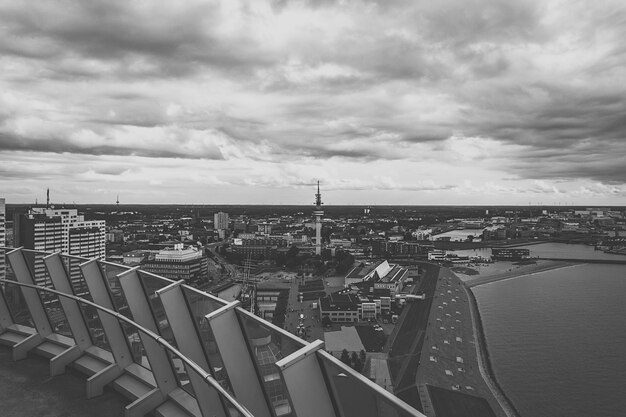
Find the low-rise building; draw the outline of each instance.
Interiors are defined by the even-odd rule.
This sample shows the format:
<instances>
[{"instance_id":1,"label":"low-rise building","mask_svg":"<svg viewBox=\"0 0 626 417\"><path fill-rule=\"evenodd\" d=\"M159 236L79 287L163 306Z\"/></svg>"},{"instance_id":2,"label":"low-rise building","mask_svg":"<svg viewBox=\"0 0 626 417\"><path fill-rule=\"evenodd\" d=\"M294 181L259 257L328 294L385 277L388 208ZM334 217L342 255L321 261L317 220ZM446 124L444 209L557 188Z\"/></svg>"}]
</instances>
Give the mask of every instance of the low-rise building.
<instances>
[{"instance_id":1,"label":"low-rise building","mask_svg":"<svg viewBox=\"0 0 626 417\"><path fill-rule=\"evenodd\" d=\"M444 250L440 250L434 249L428 252L428 260L431 261L439 262L441 261L445 261L446 257L446 251Z\"/></svg>"},{"instance_id":2,"label":"low-rise building","mask_svg":"<svg viewBox=\"0 0 626 417\"><path fill-rule=\"evenodd\" d=\"M390 291L391 298L397 293L401 292L403 288L405 280L408 275L408 269L397 265L393 265L390 270L387 270L384 276L380 277L379 279L374 282L374 289L386 289Z\"/></svg>"},{"instance_id":3,"label":"low-rise building","mask_svg":"<svg viewBox=\"0 0 626 417\"><path fill-rule=\"evenodd\" d=\"M338 292L330 294L326 297L320 298L319 303L320 317L327 316L332 322L347 323L351 323L359 321L359 313L360 299L354 294L345 290L343 290Z\"/></svg>"},{"instance_id":4,"label":"low-rise building","mask_svg":"<svg viewBox=\"0 0 626 417\"><path fill-rule=\"evenodd\" d=\"M530 250L526 248L492 248L492 258L495 260L501 260L516 261L526 259L530 257Z\"/></svg>"}]
</instances>

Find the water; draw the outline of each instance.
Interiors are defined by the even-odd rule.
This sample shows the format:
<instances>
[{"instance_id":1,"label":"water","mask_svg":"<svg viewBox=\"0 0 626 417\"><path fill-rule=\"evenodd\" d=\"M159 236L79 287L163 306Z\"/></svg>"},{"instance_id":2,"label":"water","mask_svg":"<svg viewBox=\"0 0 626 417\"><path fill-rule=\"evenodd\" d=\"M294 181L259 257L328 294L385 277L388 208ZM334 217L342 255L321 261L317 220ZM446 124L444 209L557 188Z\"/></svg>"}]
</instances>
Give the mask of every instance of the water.
<instances>
[{"instance_id":1,"label":"water","mask_svg":"<svg viewBox=\"0 0 626 417\"><path fill-rule=\"evenodd\" d=\"M578 244L548 243L542 243L540 244L519 246L519 248L529 248L531 257L552 258L577 259L586 259L619 260L626 261L626 255L612 254L607 254L600 250L596 250L593 246ZM470 249L453 251L460 256L481 256L487 258L491 258L491 248L482 248L478 249Z\"/></svg>"},{"instance_id":2,"label":"water","mask_svg":"<svg viewBox=\"0 0 626 417\"><path fill-rule=\"evenodd\" d=\"M578 244L548 243L543 243L541 244L522 246L519 247L523 248L528 248L531 252L531 257L559 258L576 259L597 259L610 260L612 259L626 261L626 255L612 254L607 254L600 250L596 250L593 246Z\"/></svg>"},{"instance_id":3,"label":"water","mask_svg":"<svg viewBox=\"0 0 626 417\"><path fill-rule=\"evenodd\" d=\"M482 318L492 366L498 382L523 417L585 417L592 416L611 417L626 416L626 283L626 265L586 264L493 283L473 288Z\"/></svg>"}]
</instances>

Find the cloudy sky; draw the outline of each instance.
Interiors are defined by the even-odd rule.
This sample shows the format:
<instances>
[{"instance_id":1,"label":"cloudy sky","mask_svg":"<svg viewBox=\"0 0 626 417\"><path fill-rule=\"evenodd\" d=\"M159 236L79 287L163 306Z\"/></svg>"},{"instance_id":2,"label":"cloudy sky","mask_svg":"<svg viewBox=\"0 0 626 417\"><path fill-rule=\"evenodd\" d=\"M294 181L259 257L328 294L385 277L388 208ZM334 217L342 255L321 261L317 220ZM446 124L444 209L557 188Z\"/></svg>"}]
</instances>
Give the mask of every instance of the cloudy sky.
<instances>
[{"instance_id":1,"label":"cloudy sky","mask_svg":"<svg viewBox=\"0 0 626 417\"><path fill-rule=\"evenodd\" d=\"M0 1L0 194L10 203L42 201L49 186L53 202L114 203L119 193L121 203L312 204L316 180L320 179L326 204L539 204L626 205L626 4L623 0L581 1L412 0L208 1Z\"/></svg>"}]
</instances>

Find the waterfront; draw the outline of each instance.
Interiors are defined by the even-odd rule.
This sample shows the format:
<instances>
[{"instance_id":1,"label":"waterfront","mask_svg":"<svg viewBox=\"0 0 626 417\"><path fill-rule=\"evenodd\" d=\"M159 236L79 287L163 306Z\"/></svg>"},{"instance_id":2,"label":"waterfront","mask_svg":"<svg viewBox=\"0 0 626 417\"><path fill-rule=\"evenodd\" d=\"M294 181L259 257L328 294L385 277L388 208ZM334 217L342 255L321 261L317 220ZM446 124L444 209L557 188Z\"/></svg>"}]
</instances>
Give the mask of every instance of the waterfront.
<instances>
[{"instance_id":1,"label":"waterfront","mask_svg":"<svg viewBox=\"0 0 626 417\"><path fill-rule=\"evenodd\" d=\"M580 244L569 244L548 242L529 245L514 246L517 248L525 248L529 249L531 258L578 259L587 259L610 260L626 261L626 255L614 254L606 253L601 250L597 250L592 246ZM451 251L458 256L479 256L489 259L491 256L491 248L486 248L468 249Z\"/></svg>"},{"instance_id":2,"label":"waterfront","mask_svg":"<svg viewBox=\"0 0 626 417\"><path fill-rule=\"evenodd\" d=\"M626 261L626 255L604 253L602 250L596 250L593 246L578 244L550 243L542 243L533 245L519 246L521 248L528 248L531 252L531 257L550 258L584 259L590 259L613 260Z\"/></svg>"},{"instance_id":3,"label":"waterfront","mask_svg":"<svg viewBox=\"0 0 626 417\"><path fill-rule=\"evenodd\" d=\"M531 275L487 284L473 288L479 307L491 364L498 382L523 417L546 416L621 416L626 408L626 400L623 396L623 383L626 379L626 357L623 353L626 342L626 305L622 302L626 289L626 267L617 265L581 265L572 267L541 272Z\"/></svg>"}]
</instances>

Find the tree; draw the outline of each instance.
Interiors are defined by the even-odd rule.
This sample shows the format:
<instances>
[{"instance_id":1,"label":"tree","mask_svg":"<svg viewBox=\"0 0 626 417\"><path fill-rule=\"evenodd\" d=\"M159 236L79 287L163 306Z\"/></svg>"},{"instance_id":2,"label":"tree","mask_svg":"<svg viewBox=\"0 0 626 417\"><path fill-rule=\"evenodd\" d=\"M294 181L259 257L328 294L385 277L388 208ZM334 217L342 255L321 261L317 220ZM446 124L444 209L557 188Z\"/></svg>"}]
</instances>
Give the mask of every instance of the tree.
<instances>
[{"instance_id":1,"label":"tree","mask_svg":"<svg viewBox=\"0 0 626 417\"><path fill-rule=\"evenodd\" d=\"M364 364L359 357L356 352L352 352L351 359L350 357L352 366L357 372L361 372L363 368Z\"/></svg>"},{"instance_id":2,"label":"tree","mask_svg":"<svg viewBox=\"0 0 626 417\"><path fill-rule=\"evenodd\" d=\"M362 349L359 353L359 357L362 363L365 364L366 360L366 352Z\"/></svg>"},{"instance_id":3,"label":"tree","mask_svg":"<svg viewBox=\"0 0 626 417\"><path fill-rule=\"evenodd\" d=\"M322 317L322 325L325 327L330 327L332 325L332 321L328 315Z\"/></svg>"},{"instance_id":4,"label":"tree","mask_svg":"<svg viewBox=\"0 0 626 417\"><path fill-rule=\"evenodd\" d=\"M354 263L354 257L350 253L342 251L338 251L336 255L337 261L338 263L336 269L337 273L343 274L349 271L352 267Z\"/></svg>"},{"instance_id":5,"label":"tree","mask_svg":"<svg viewBox=\"0 0 626 417\"><path fill-rule=\"evenodd\" d=\"M285 256L285 266L289 269L295 269L299 263L298 257L299 249L296 245L292 245L287 252Z\"/></svg>"},{"instance_id":6,"label":"tree","mask_svg":"<svg viewBox=\"0 0 626 417\"><path fill-rule=\"evenodd\" d=\"M341 355L340 360L347 365L350 366L351 362L349 352L345 349L343 349Z\"/></svg>"}]
</instances>

